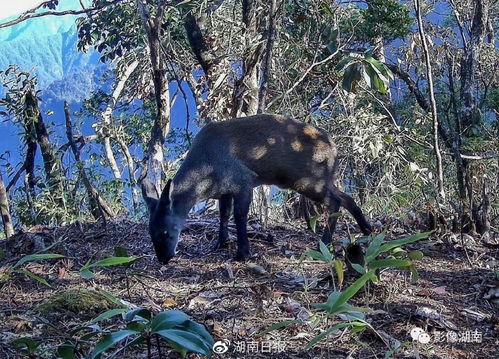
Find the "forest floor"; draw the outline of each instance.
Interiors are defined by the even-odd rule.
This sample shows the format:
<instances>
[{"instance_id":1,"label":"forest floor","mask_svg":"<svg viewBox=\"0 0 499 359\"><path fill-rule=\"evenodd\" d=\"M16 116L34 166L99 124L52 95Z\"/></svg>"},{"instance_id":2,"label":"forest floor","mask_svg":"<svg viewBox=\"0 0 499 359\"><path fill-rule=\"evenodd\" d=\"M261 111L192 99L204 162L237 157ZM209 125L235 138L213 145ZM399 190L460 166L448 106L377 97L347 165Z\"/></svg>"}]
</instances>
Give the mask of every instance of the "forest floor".
<instances>
[{"instance_id":1,"label":"forest floor","mask_svg":"<svg viewBox=\"0 0 499 359\"><path fill-rule=\"evenodd\" d=\"M368 291L361 291L351 300L352 304L372 308L366 317L372 328L356 334L343 330L334 332L307 352L303 347L315 336L342 319L334 316L325 321L325 314L314 309L313 303L325 302L333 287L327 264L311 259L300 261L301 253L317 247L318 235L306 230L302 222L271 225L263 232L254 221L249 230L254 258L247 263L234 262L235 243L231 242L227 248L214 252L210 251L217 237L218 221L213 215L189 219L179 247L179 256L164 267L156 261L145 223L117 220L107 224L86 223L54 228L36 227L15 236L2 245L6 250L0 264L0 271L7 273L22 255L50 246L49 252L63 254L66 258L28 263L21 267L47 280L49 287L23 275L11 273L10 279L0 281L0 358L17 358L22 356L9 344L13 339L28 336L42 341L37 357L53 358L54 346L64 341L64 336L77 326L85 325L103 309L98 306L86 308L76 314L67 308L42 312L40 304L52 302L55 294L74 289L104 290L123 300L156 311L179 308L207 327L216 340L228 340L228 352L214 356L224 358L381 358L389 354L386 343L400 343L394 358L499 358L499 304L485 299L498 293L497 270L499 247L497 242L450 235L430 238L407 246L424 252L424 258L416 263L420 277L418 283L412 283L408 272L392 269L381 272L379 283L370 285ZM89 260L93 262L112 255L116 246L124 247L130 255L142 257L127 272L121 267L95 268L96 279L81 278L79 270ZM383 225L389 229L387 239L396 239L417 231L396 221L389 223ZM280 321L302 318L303 324L286 327L261 336L261 331ZM418 326L431 336L429 344L413 341L409 332ZM147 358L146 349L122 351L116 358ZM101 324L118 329L121 322L117 317ZM343 224L334 236L338 239L347 237ZM164 347L163 352L169 358L181 357ZM351 283L355 278L347 276L344 282ZM231 238L235 238L235 228L231 226ZM159 358L154 350L150 356ZM267 240L270 232L274 240Z\"/></svg>"}]
</instances>

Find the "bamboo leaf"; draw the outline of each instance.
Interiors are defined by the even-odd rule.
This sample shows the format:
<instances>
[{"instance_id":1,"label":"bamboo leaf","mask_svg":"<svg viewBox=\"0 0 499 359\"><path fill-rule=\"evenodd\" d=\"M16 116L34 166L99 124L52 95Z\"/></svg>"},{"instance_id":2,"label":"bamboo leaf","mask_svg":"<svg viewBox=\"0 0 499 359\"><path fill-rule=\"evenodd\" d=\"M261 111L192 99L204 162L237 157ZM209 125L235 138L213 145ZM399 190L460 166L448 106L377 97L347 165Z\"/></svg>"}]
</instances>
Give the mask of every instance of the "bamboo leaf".
<instances>
[{"instance_id":1,"label":"bamboo leaf","mask_svg":"<svg viewBox=\"0 0 499 359\"><path fill-rule=\"evenodd\" d=\"M40 253L42 254L37 254L29 255L22 257L13 267L14 269L20 266L25 263L33 261L37 261L41 260L52 259L64 258L64 256L60 254L48 253Z\"/></svg>"}]
</instances>

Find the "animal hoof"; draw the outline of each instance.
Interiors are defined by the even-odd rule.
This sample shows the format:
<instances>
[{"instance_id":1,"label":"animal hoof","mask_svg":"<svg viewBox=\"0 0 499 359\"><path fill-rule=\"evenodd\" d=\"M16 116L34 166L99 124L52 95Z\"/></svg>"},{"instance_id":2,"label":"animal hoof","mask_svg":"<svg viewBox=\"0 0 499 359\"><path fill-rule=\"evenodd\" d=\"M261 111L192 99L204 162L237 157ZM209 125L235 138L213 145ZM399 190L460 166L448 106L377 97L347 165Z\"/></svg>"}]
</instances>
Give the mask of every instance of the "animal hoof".
<instances>
[{"instance_id":1,"label":"animal hoof","mask_svg":"<svg viewBox=\"0 0 499 359\"><path fill-rule=\"evenodd\" d=\"M238 252L235 257L235 260L238 261L243 262L250 258L250 253L244 253Z\"/></svg>"}]
</instances>

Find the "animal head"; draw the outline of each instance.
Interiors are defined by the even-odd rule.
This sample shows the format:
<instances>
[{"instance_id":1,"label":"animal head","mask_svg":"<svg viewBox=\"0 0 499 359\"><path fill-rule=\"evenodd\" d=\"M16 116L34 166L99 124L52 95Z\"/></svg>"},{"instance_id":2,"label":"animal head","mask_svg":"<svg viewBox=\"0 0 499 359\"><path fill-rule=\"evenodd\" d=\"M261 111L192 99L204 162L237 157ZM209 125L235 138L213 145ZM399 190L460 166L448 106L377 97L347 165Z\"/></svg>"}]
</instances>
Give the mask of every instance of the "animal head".
<instances>
[{"instance_id":1,"label":"animal head","mask_svg":"<svg viewBox=\"0 0 499 359\"><path fill-rule=\"evenodd\" d=\"M160 196L159 196L152 182L146 179L142 183L142 193L149 211L149 233L152 240L156 255L160 263L167 264L171 258L175 256L182 225L182 219L173 213L171 196L173 188L172 179L168 181Z\"/></svg>"}]
</instances>

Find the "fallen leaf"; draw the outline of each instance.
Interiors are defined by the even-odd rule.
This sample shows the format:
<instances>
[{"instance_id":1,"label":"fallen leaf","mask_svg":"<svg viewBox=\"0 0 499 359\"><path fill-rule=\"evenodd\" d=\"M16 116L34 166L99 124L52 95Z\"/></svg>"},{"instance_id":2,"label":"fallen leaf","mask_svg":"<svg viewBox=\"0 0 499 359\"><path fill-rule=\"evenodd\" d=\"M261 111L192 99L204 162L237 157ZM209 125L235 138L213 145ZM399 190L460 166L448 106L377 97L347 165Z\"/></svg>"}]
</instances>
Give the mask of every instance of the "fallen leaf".
<instances>
[{"instance_id":1,"label":"fallen leaf","mask_svg":"<svg viewBox=\"0 0 499 359\"><path fill-rule=\"evenodd\" d=\"M439 287L433 288L433 292L436 292L434 293L442 295L447 294L446 290L446 286L441 286Z\"/></svg>"}]
</instances>

